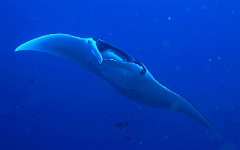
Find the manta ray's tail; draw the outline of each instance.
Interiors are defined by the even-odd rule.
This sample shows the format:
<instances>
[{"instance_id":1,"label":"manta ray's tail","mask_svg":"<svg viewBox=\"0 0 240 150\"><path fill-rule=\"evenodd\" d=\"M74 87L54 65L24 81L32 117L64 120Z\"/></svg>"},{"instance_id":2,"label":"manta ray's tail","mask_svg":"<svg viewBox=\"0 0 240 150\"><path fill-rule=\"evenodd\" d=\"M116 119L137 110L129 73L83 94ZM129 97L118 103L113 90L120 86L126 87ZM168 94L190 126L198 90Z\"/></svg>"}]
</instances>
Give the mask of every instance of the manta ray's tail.
<instances>
[{"instance_id":1,"label":"manta ray's tail","mask_svg":"<svg viewBox=\"0 0 240 150\"><path fill-rule=\"evenodd\" d=\"M220 134L219 133L215 128L208 120L196 107L179 95L175 93L163 86L159 83L158 84L158 92L159 96L157 96L166 102L167 102L165 107L176 111L181 112L189 116L190 116L195 119L202 123L212 130L220 140L222 139Z\"/></svg>"}]
</instances>

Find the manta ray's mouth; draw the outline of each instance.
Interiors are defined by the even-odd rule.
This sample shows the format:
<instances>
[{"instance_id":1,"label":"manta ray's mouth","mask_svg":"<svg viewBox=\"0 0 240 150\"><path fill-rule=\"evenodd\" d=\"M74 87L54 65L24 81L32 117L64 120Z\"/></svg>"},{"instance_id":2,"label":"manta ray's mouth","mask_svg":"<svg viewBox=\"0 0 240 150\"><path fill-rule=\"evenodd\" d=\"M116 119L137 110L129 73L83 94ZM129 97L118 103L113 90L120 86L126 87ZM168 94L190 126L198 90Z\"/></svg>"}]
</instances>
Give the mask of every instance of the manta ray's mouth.
<instances>
[{"instance_id":1,"label":"manta ray's mouth","mask_svg":"<svg viewBox=\"0 0 240 150\"><path fill-rule=\"evenodd\" d=\"M131 62L140 66L141 68L142 66L142 71L139 73L144 74L146 73L146 69L144 65L139 61L124 51L116 47L111 45L100 39L95 38L91 38L95 41L96 41L96 44L99 51L102 54L103 58L103 59L108 60L122 61L127 62Z\"/></svg>"}]
</instances>

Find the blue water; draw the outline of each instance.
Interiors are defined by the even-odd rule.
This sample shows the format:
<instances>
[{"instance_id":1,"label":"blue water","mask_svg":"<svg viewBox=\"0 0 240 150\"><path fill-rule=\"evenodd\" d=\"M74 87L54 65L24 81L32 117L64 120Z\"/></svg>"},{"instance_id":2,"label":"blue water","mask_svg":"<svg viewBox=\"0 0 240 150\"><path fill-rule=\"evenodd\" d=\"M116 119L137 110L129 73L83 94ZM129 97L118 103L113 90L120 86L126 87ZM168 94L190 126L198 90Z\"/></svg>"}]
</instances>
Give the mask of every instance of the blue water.
<instances>
[{"instance_id":1,"label":"blue water","mask_svg":"<svg viewBox=\"0 0 240 150\"><path fill-rule=\"evenodd\" d=\"M240 144L240 93L240 1L232 0L187 0L183 1L171 0L156 1L152 0L140 0L136 1L124 0L94 0L90 1L84 0L77 1L45 0L25 1L15 0L0 0L0 67L1 71L0 82L0 150L86 150L90 149L141 150L147 149L152 150L158 149L177 150L200 150L204 149L219 150L240 150ZM99 38L126 51L141 61L159 82L184 97L192 103L207 117L220 133L222 137L222 141L216 138L214 133L200 123L185 115L168 110L153 108L136 103L120 95L105 81L91 73L65 60L50 55L31 51L14 53L15 48L21 44L36 37L51 33L66 33L81 37L94 37ZM115 129L116 123L128 121L129 126L121 130Z\"/></svg>"}]
</instances>

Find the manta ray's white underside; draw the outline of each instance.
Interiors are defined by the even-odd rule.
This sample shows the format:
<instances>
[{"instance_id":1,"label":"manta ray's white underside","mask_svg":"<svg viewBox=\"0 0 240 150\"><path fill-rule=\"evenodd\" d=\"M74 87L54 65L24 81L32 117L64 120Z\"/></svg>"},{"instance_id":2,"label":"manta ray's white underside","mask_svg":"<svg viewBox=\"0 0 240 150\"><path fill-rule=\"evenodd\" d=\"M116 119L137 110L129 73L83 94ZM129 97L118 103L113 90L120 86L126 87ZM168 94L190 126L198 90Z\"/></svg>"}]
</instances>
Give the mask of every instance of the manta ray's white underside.
<instances>
[{"instance_id":1,"label":"manta ray's white underside","mask_svg":"<svg viewBox=\"0 0 240 150\"><path fill-rule=\"evenodd\" d=\"M99 39L91 38L81 38L66 34L51 34L36 38L25 43L17 47L15 51L27 50L31 50L48 53L65 59L78 65L88 70L101 77L111 84L120 93L125 96L129 98L149 106L160 108L166 108L181 112L190 116L202 123L216 133L219 138L221 138L219 133L212 125L195 107L182 97L163 86L158 82L154 78L143 64L125 52Z\"/></svg>"}]
</instances>

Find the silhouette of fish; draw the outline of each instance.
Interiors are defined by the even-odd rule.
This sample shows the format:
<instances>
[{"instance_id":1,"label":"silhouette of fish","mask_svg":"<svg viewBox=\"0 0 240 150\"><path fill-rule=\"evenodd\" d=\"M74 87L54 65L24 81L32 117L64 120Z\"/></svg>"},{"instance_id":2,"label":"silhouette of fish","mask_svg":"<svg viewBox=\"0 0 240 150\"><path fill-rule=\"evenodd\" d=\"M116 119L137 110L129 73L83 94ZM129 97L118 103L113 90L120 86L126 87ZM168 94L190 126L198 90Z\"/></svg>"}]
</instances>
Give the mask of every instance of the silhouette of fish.
<instances>
[{"instance_id":1,"label":"silhouette of fish","mask_svg":"<svg viewBox=\"0 0 240 150\"><path fill-rule=\"evenodd\" d=\"M127 121L125 122L118 122L115 126L114 128L122 130L120 129L122 129L126 127L126 126L130 126L129 125Z\"/></svg>"},{"instance_id":2,"label":"silhouette of fish","mask_svg":"<svg viewBox=\"0 0 240 150\"><path fill-rule=\"evenodd\" d=\"M127 136L123 136L128 140L131 140L131 138Z\"/></svg>"}]
</instances>

